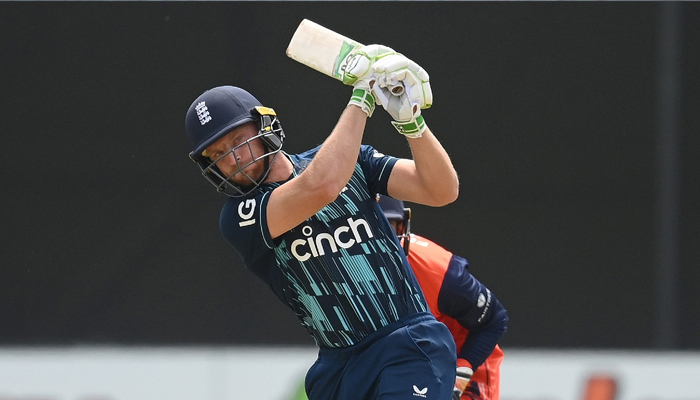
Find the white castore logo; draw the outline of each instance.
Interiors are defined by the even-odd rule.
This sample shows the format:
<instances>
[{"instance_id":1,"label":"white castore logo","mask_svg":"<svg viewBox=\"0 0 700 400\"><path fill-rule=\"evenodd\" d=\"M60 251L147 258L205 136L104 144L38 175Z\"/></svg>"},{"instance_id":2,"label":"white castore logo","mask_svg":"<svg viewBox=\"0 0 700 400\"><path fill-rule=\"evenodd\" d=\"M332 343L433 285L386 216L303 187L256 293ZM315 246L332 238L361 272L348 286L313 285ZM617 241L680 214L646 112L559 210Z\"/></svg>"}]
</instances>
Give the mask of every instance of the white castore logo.
<instances>
[{"instance_id":1,"label":"white castore logo","mask_svg":"<svg viewBox=\"0 0 700 400\"><path fill-rule=\"evenodd\" d=\"M195 107L196 113L201 125L203 125L210 121L212 119L209 112L207 106L206 108L205 102L199 102Z\"/></svg>"},{"instance_id":2,"label":"white castore logo","mask_svg":"<svg viewBox=\"0 0 700 400\"><path fill-rule=\"evenodd\" d=\"M486 290L486 297L485 302L483 298L483 294L484 293L480 294L478 301L478 307L484 307L484 308L481 315L476 322L480 323L486 315L490 308L491 299L492 299L491 293L487 288ZM479 304L483 303L484 304L480 305Z\"/></svg>"},{"instance_id":3,"label":"white castore logo","mask_svg":"<svg viewBox=\"0 0 700 400\"><path fill-rule=\"evenodd\" d=\"M480 293L477 300L477 307L479 308L483 307L486 303L486 298L483 293Z\"/></svg>"},{"instance_id":4,"label":"white castore logo","mask_svg":"<svg viewBox=\"0 0 700 400\"><path fill-rule=\"evenodd\" d=\"M413 396L419 396L417 397L427 398L426 394L428 390L428 388L426 387L421 390L415 385L413 385L413 392L414 390Z\"/></svg>"},{"instance_id":5,"label":"white castore logo","mask_svg":"<svg viewBox=\"0 0 700 400\"><path fill-rule=\"evenodd\" d=\"M328 249L332 254L338 252L340 248L347 249L356 244L364 241L363 236L369 238L373 238L373 234L366 220L362 219L355 220L348 218L347 220L348 226L341 226L336 229L332 233L324 232L313 235L313 230L309 225L302 227L302 233L308 238L304 239L297 239L292 242L290 248L291 252L296 259L302 262L307 260L312 257L317 257L325 255ZM364 235L360 234L364 231Z\"/></svg>"}]
</instances>

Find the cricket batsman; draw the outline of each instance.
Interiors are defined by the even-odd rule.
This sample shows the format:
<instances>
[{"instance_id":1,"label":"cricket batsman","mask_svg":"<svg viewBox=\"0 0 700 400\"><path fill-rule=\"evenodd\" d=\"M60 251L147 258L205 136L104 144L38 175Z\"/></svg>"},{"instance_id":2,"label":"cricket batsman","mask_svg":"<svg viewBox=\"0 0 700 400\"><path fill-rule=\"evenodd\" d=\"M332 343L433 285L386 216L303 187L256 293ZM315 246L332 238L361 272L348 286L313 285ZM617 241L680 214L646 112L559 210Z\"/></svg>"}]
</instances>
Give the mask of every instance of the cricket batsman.
<instances>
[{"instance_id":1,"label":"cricket batsman","mask_svg":"<svg viewBox=\"0 0 700 400\"><path fill-rule=\"evenodd\" d=\"M319 347L318 357L305 376L305 390L311 400L451 400L455 378L456 349L448 328L433 316L394 231L376 201L377 193L431 206L441 206L453 202L458 196L458 179L448 154L426 123L420 111L433 103L428 74L419 65L384 45L368 45L354 50L349 68L343 71L343 82L354 88L334 128L321 145L294 155L281 150L287 136L274 109L267 107L244 88L227 85L214 87L197 96L185 114L185 129L191 147L190 157L216 190L228 196L220 213L219 226L222 235L242 259L247 269L265 282L272 292L292 311ZM362 142L365 127L377 104L377 93L381 93L382 106L392 118L392 126L410 144L412 159L391 157ZM309 107L306 130L295 135L313 135L326 129L315 124L314 113L331 111ZM311 88L298 96L317 101L321 94ZM400 82L406 90L396 97L387 87ZM269 376L274 383L274 363Z\"/></svg>"}]
</instances>

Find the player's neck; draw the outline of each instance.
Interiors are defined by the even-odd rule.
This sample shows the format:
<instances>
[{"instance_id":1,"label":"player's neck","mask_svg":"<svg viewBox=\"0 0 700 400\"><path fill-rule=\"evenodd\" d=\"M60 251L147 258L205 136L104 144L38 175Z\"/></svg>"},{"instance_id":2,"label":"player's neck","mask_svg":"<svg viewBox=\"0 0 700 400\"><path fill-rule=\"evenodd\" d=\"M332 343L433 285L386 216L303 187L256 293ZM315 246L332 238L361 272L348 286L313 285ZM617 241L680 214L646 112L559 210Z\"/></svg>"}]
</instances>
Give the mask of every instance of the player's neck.
<instances>
[{"instance_id":1,"label":"player's neck","mask_svg":"<svg viewBox=\"0 0 700 400\"><path fill-rule=\"evenodd\" d=\"M293 164L282 151L277 156L268 176L264 182L267 183L285 181L292 175L293 169Z\"/></svg>"}]
</instances>

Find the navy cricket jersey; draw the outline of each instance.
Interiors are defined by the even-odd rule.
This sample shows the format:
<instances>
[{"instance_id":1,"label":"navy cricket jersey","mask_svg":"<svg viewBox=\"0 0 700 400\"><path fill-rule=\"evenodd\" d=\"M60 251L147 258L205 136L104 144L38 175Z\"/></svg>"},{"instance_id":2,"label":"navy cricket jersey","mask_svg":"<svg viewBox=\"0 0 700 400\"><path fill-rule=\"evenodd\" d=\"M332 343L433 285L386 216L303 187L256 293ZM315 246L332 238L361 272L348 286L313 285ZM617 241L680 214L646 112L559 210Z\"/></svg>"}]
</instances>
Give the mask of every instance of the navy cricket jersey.
<instances>
[{"instance_id":1,"label":"navy cricket jersey","mask_svg":"<svg viewBox=\"0 0 700 400\"><path fill-rule=\"evenodd\" d=\"M273 240L268 230L266 210L270 192L285 182L261 185L255 197L229 199L221 212L220 229L223 235L242 257L247 268L264 281L282 301L293 310L302 324L314 338L318 346L334 348L352 346L373 332L403 317L428 310L427 303L390 224L385 217L375 198L376 193L386 194L389 175L397 159L380 153L370 146L362 145L352 178L336 199L303 223ZM282 154L291 160L294 166L294 173L291 179L302 172L318 152L320 146L298 155Z\"/></svg>"}]
</instances>

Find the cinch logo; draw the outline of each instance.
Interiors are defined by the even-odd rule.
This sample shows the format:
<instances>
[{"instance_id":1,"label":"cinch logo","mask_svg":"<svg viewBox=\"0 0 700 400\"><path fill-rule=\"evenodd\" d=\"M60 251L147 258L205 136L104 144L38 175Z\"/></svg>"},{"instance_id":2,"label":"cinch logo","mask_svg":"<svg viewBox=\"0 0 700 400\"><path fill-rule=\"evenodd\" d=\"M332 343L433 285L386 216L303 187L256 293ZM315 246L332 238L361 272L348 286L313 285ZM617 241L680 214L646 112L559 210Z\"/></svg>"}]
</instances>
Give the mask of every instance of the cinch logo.
<instances>
[{"instance_id":1,"label":"cinch logo","mask_svg":"<svg viewBox=\"0 0 700 400\"><path fill-rule=\"evenodd\" d=\"M427 398L426 394L428 390L428 388L426 387L421 390L415 385L413 385L413 391L414 391L413 395L416 396L424 398Z\"/></svg>"},{"instance_id":2,"label":"cinch logo","mask_svg":"<svg viewBox=\"0 0 700 400\"><path fill-rule=\"evenodd\" d=\"M365 235L367 239L374 238L368 223L363 219L353 220L353 218L347 218L348 225L338 227L332 234L327 232L322 233L312 236L314 230L309 226L304 226L301 231L308 238L294 240L291 244L290 250L296 259L302 262L307 260L311 257L318 257L326 254L327 248L332 253L339 252L338 248L348 249L357 243L360 243L364 241L360 233L360 227L364 228Z\"/></svg>"},{"instance_id":3,"label":"cinch logo","mask_svg":"<svg viewBox=\"0 0 700 400\"><path fill-rule=\"evenodd\" d=\"M195 107L196 113L201 125L203 125L208 122L212 119L205 104L205 102L199 102Z\"/></svg>"}]
</instances>

